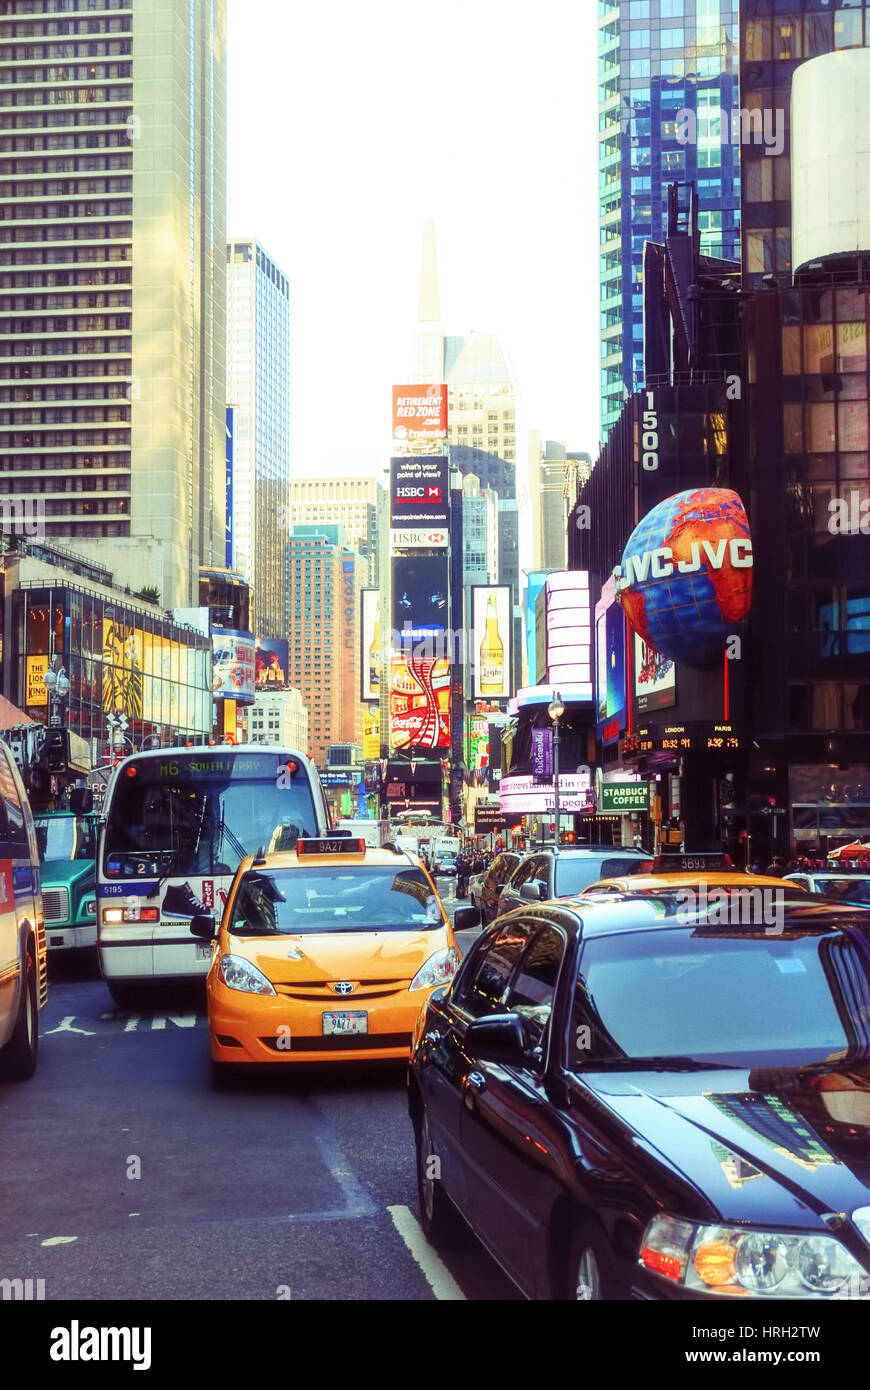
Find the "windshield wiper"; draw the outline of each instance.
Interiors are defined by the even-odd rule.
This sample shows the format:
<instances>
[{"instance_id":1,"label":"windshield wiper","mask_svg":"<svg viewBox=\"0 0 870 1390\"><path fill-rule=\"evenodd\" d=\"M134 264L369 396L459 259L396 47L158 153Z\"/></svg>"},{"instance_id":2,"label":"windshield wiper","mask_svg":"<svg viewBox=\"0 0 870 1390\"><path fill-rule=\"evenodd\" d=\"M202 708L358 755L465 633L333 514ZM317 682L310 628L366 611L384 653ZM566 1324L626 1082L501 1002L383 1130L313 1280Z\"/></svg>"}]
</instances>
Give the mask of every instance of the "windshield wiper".
<instances>
[{"instance_id":1,"label":"windshield wiper","mask_svg":"<svg viewBox=\"0 0 870 1390\"><path fill-rule=\"evenodd\" d=\"M685 1071L690 1072L697 1071L733 1069L736 1063L724 1061L709 1061L687 1056L648 1056L646 1057L623 1057L594 1059L580 1065L583 1071L602 1070L638 1070Z\"/></svg>"}]
</instances>

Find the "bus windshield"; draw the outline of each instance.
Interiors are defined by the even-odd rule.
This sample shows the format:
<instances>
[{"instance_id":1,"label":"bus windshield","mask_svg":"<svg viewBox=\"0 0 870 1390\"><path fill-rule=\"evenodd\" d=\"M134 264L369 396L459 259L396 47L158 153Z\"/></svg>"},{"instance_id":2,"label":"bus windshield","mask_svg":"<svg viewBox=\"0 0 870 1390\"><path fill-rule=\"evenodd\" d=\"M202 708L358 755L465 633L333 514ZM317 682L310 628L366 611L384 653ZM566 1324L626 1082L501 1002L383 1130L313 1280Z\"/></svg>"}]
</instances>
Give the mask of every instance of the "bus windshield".
<instances>
[{"instance_id":1,"label":"bus windshield","mask_svg":"<svg viewBox=\"0 0 870 1390\"><path fill-rule=\"evenodd\" d=\"M65 861L82 859L87 860L96 858L96 821L94 817L67 815L47 815L34 817L41 862Z\"/></svg>"},{"instance_id":2,"label":"bus windshield","mask_svg":"<svg viewBox=\"0 0 870 1390\"><path fill-rule=\"evenodd\" d=\"M321 832L308 772L301 761L292 775L286 771L287 753L235 753L222 749L218 752L135 759L119 770L107 811L102 871L113 879L148 876L223 875L234 873L241 859L263 846L267 850L293 849L300 834L315 835Z\"/></svg>"}]
</instances>

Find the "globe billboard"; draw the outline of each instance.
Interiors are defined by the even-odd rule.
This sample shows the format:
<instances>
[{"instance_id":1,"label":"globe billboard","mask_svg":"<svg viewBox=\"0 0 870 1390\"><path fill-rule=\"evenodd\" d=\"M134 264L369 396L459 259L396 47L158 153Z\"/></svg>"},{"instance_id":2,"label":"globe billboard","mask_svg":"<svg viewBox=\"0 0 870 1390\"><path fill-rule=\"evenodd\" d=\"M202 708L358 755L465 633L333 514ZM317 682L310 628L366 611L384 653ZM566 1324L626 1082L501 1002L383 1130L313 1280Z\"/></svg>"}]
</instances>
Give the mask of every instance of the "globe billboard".
<instances>
[{"instance_id":1,"label":"globe billboard","mask_svg":"<svg viewBox=\"0 0 870 1390\"><path fill-rule=\"evenodd\" d=\"M613 576L617 595L632 628L649 647L673 661L692 667L710 666L722 656L727 639L750 610L752 591L753 550L748 519L742 500L736 492L722 488L698 488L675 494L656 505L634 530Z\"/></svg>"}]
</instances>

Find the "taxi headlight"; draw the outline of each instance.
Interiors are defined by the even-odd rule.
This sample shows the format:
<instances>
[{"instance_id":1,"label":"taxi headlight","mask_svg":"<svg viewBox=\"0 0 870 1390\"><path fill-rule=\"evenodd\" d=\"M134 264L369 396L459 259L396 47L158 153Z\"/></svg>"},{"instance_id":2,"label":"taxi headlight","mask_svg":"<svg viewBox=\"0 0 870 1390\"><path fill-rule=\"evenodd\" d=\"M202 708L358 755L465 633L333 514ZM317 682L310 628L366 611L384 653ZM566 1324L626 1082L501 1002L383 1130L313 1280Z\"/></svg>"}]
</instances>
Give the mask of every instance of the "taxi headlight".
<instances>
[{"instance_id":1,"label":"taxi headlight","mask_svg":"<svg viewBox=\"0 0 870 1390\"><path fill-rule=\"evenodd\" d=\"M642 1242L639 1263L649 1270L691 1290L717 1296L795 1298L870 1297L868 1273L836 1238L822 1235L802 1236L787 1233L720 1226L702 1226L660 1215L652 1220Z\"/></svg>"},{"instance_id":2,"label":"taxi headlight","mask_svg":"<svg viewBox=\"0 0 870 1390\"><path fill-rule=\"evenodd\" d=\"M426 988L433 988L450 982L455 974L460 962L459 952L453 947L447 947L436 952L428 959L416 974L409 986L409 991Z\"/></svg>"},{"instance_id":3,"label":"taxi headlight","mask_svg":"<svg viewBox=\"0 0 870 1390\"><path fill-rule=\"evenodd\" d=\"M276 991L273 985L261 971L245 958L230 954L221 958L220 971L224 983L231 989L262 995L275 995Z\"/></svg>"}]
</instances>

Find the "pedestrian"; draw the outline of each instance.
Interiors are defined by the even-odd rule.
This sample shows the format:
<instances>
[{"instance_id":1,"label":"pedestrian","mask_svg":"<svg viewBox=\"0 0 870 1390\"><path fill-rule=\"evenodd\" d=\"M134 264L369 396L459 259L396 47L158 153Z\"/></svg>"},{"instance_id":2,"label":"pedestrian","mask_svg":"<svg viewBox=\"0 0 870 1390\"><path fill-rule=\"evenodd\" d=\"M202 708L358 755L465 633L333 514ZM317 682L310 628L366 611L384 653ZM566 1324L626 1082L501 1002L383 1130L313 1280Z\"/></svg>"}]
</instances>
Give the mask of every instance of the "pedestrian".
<instances>
[{"instance_id":1,"label":"pedestrian","mask_svg":"<svg viewBox=\"0 0 870 1390\"><path fill-rule=\"evenodd\" d=\"M779 855L774 855L765 872L767 876L783 877L785 870L784 862Z\"/></svg>"}]
</instances>

